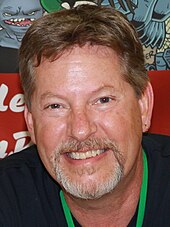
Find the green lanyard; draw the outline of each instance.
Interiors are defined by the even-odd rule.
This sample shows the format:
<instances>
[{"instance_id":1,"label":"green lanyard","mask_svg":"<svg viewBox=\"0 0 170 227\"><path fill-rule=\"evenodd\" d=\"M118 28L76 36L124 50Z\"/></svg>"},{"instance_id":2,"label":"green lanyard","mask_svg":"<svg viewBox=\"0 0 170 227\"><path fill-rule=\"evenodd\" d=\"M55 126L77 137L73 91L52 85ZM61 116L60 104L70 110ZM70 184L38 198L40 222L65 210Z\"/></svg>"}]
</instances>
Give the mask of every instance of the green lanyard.
<instances>
[{"instance_id":1,"label":"green lanyard","mask_svg":"<svg viewBox=\"0 0 170 227\"><path fill-rule=\"evenodd\" d=\"M144 217L146 201L147 194L148 176L148 167L147 158L145 153L143 149L143 164L144 162L143 170L144 168L143 172L142 185L140 194L139 205L137 218L136 227L142 227ZM73 221L71 213L69 208L64 197L63 191L61 189L60 193L60 197L64 213L67 223L68 227L73 227L75 226Z\"/></svg>"},{"instance_id":2,"label":"green lanyard","mask_svg":"<svg viewBox=\"0 0 170 227\"><path fill-rule=\"evenodd\" d=\"M139 205L137 218L136 227L142 227L144 217L146 202L147 195L148 179L148 164L146 155L143 149L143 171L142 184L140 194Z\"/></svg>"}]
</instances>

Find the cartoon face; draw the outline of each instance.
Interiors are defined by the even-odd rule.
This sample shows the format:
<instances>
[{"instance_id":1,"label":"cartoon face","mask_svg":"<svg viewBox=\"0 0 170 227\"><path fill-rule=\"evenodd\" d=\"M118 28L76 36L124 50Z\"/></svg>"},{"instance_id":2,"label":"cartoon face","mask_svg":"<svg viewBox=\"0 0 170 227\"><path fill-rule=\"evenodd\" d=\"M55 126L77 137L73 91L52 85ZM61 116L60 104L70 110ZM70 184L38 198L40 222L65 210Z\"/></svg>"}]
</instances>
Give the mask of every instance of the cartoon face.
<instances>
[{"instance_id":1,"label":"cartoon face","mask_svg":"<svg viewBox=\"0 0 170 227\"><path fill-rule=\"evenodd\" d=\"M25 32L35 19L39 18L43 14L43 10L39 0L1 0L0 7L0 26L4 29L5 29L8 34L11 31L15 33L16 32Z\"/></svg>"}]
</instances>

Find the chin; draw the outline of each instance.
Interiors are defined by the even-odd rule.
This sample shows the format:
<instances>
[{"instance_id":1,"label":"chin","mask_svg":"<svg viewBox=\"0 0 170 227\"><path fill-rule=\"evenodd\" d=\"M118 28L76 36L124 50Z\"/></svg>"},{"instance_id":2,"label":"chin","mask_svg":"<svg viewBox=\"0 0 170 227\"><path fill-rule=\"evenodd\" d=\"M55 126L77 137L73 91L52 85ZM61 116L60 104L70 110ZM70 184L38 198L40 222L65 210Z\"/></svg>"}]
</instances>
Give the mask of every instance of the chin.
<instances>
[{"instance_id":1,"label":"chin","mask_svg":"<svg viewBox=\"0 0 170 227\"><path fill-rule=\"evenodd\" d=\"M69 177L69 175L64 174L64 172L60 170L56 170L56 176L57 180L60 184L67 192L68 193L77 198L82 199L98 199L102 197L104 195L114 190L114 189L118 184L121 180L123 176L123 169L118 164L114 169L114 170L109 172L109 174L105 174L102 178L101 175L98 178L96 174L87 176L80 176L75 179L77 177ZM84 178L83 180L82 182L82 178Z\"/></svg>"}]
</instances>

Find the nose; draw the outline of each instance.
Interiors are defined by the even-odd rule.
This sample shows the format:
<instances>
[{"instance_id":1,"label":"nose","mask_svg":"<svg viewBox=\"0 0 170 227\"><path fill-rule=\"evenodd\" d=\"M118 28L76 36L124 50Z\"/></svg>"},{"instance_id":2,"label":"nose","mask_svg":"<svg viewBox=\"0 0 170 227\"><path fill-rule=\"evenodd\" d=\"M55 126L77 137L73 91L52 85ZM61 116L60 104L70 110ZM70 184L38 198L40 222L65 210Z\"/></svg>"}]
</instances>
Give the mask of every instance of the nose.
<instances>
[{"instance_id":1,"label":"nose","mask_svg":"<svg viewBox=\"0 0 170 227\"><path fill-rule=\"evenodd\" d=\"M87 139L95 133L97 129L97 127L95 123L91 114L86 112L86 111L77 111L71 114L70 123L70 136L75 139L79 141L83 141Z\"/></svg>"}]
</instances>

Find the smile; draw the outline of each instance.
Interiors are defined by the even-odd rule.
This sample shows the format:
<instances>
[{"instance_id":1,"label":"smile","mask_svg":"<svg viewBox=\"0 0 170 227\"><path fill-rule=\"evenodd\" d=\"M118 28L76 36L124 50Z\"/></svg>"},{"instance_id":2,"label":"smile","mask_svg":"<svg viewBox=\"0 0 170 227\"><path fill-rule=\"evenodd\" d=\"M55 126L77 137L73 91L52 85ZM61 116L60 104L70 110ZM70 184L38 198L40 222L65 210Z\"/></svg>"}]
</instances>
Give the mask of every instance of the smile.
<instances>
[{"instance_id":1,"label":"smile","mask_svg":"<svg viewBox=\"0 0 170 227\"><path fill-rule=\"evenodd\" d=\"M96 156L101 154L106 150L102 149L100 150L93 150L85 152L73 152L67 153L68 157L73 158L71 159L81 160L93 157L97 157Z\"/></svg>"}]
</instances>

